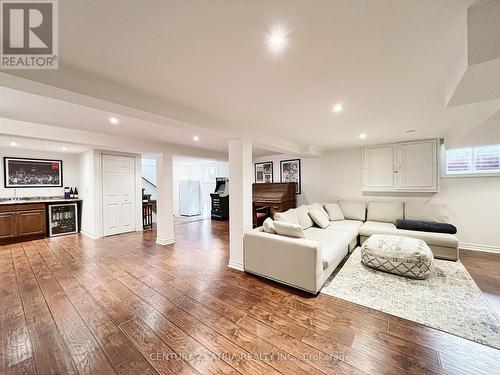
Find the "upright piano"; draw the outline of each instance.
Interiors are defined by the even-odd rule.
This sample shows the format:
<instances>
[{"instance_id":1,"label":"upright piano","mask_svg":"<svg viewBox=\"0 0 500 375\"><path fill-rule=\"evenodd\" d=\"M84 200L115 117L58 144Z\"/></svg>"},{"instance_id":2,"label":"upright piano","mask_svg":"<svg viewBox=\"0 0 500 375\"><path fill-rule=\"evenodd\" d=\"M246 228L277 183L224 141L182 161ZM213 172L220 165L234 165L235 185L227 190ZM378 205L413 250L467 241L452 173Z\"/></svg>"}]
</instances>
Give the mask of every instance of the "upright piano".
<instances>
[{"instance_id":1,"label":"upright piano","mask_svg":"<svg viewBox=\"0 0 500 375\"><path fill-rule=\"evenodd\" d=\"M262 207L269 207L271 216L272 218L276 212L283 212L296 207L296 194L295 196L296 183L254 183L252 187L252 191L253 209L255 210Z\"/></svg>"}]
</instances>

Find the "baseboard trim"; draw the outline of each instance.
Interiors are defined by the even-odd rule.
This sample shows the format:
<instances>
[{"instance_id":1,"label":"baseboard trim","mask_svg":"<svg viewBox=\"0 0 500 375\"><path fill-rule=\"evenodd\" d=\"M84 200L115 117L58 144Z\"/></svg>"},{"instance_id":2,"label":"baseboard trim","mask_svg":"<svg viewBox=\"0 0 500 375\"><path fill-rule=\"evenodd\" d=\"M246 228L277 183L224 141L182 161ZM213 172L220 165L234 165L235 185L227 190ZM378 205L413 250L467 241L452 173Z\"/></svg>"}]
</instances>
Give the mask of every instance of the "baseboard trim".
<instances>
[{"instance_id":1,"label":"baseboard trim","mask_svg":"<svg viewBox=\"0 0 500 375\"><path fill-rule=\"evenodd\" d=\"M156 240L156 244L158 244L162 246L170 245L175 243L175 239L173 237L171 238L163 239L157 238Z\"/></svg>"},{"instance_id":2,"label":"baseboard trim","mask_svg":"<svg viewBox=\"0 0 500 375\"><path fill-rule=\"evenodd\" d=\"M500 253L500 247L498 246L485 245L466 243L460 243L459 246L459 250L467 250L484 252L495 253Z\"/></svg>"},{"instance_id":3,"label":"baseboard trim","mask_svg":"<svg viewBox=\"0 0 500 375\"><path fill-rule=\"evenodd\" d=\"M228 267L234 269L238 270L239 271L244 271L244 266L242 262L238 262L236 261L230 260L228 264Z\"/></svg>"},{"instance_id":4,"label":"baseboard trim","mask_svg":"<svg viewBox=\"0 0 500 375\"><path fill-rule=\"evenodd\" d=\"M100 238L99 236L95 235L85 231L80 231L81 234L91 239L92 239L96 240Z\"/></svg>"}]
</instances>

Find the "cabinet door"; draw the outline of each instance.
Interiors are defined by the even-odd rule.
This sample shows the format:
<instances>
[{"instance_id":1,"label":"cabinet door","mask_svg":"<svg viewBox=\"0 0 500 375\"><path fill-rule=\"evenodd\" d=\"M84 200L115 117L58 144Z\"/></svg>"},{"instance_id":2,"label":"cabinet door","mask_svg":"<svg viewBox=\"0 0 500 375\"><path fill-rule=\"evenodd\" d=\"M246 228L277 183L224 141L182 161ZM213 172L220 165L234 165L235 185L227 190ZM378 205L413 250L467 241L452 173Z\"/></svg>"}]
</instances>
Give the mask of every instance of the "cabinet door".
<instances>
[{"instance_id":1,"label":"cabinet door","mask_svg":"<svg viewBox=\"0 0 500 375\"><path fill-rule=\"evenodd\" d=\"M426 141L403 144L398 147L398 189L404 190L433 191L437 191L437 140Z\"/></svg>"},{"instance_id":2,"label":"cabinet door","mask_svg":"<svg viewBox=\"0 0 500 375\"><path fill-rule=\"evenodd\" d=\"M18 211L16 218L16 235L22 237L22 236L45 235L45 225L46 221L45 214L45 210L33 210L29 211Z\"/></svg>"},{"instance_id":3,"label":"cabinet door","mask_svg":"<svg viewBox=\"0 0 500 375\"><path fill-rule=\"evenodd\" d=\"M0 240L4 240L16 237L16 212L0 212Z\"/></svg>"},{"instance_id":4,"label":"cabinet door","mask_svg":"<svg viewBox=\"0 0 500 375\"><path fill-rule=\"evenodd\" d=\"M394 152L394 146L381 146L379 147L366 147L363 151L363 190L373 190L371 191L381 190L379 191L394 189L395 187Z\"/></svg>"}]
</instances>

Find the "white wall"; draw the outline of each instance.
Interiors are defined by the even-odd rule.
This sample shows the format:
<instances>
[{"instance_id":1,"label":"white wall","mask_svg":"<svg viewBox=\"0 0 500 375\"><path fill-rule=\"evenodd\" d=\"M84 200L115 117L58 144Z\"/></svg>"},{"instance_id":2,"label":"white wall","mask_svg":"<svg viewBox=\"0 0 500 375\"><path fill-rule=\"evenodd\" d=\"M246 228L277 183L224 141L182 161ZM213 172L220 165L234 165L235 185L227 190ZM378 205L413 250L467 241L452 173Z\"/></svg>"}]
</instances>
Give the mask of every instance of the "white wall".
<instances>
[{"instance_id":1,"label":"white wall","mask_svg":"<svg viewBox=\"0 0 500 375\"><path fill-rule=\"evenodd\" d=\"M12 157L33 158L63 160L63 186L74 187L78 187L80 191L78 184L78 155L52 152L23 150L14 148L0 148L0 156L1 160L0 165L0 174L2 181L0 185L0 198L9 198L14 196L14 188L5 188L4 179L4 168L3 157ZM65 193L63 188L17 188L16 193L17 197L54 196L61 196Z\"/></svg>"},{"instance_id":2,"label":"white wall","mask_svg":"<svg viewBox=\"0 0 500 375\"><path fill-rule=\"evenodd\" d=\"M334 201L338 199L373 200L397 200L406 201L410 200L433 203L443 203L447 205L452 223L457 226L459 239L464 246L471 245L490 247L500 247L500 232L498 222L500 210L500 177L465 178L441 178L440 185L440 192L416 194L406 193L362 193L361 188L361 148L352 148L332 152L327 155L317 158L301 158L302 178L302 194L297 197L297 205L305 203ZM289 159L291 155L274 155L270 157L255 158L253 162L268 161L274 161L274 181L279 183L279 160Z\"/></svg>"},{"instance_id":3,"label":"white wall","mask_svg":"<svg viewBox=\"0 0 500 375\"><path fill-rule=\"evenodd\" d=\"M156 159L149 159L143 157L141 161L141 171L142 175L141 182L141 189L145 189L145 193L151 195L152 200L157 200L157 188L154 186L157 186L156 163ZM153 217L153 222L156 222L156 216L153 212L154 219ZM147 181L143 180L146 179Z\"/></svg>"},{"instance_id":4,"label":"white wall","mask_svg":"<svg viewBox=\"0 0 500 375\"><path fill-rule=\"evenodd\" d=\"M228 177L228 162L201 162L197 164L188 165L174 162L173 166L174 202L174 215L179 215L179 181L186 180L195 180L200 181L200 185L202 202L202 216L209 216L211 208L211 199L210 194L214 192L215 188L215 180L209 182L205 180L205 169L213 167L217 167L217 177Z\"/></svg>"},{"instance_id":5,"label":"white wall","mask_svg":"<svg viewBox=\"0 0 500 375\"><path fill-rule=\"evenodd\" d=\"M98 238L98 229L96 225L96 217L97 203L95 197L96 192L95 191L96 181L94 169L95 160L94 159L94 151L91 150L78 155L79 173L78 179L79 191L79 198L83 199L82 206L82 215L81 232L92 238Z\"/></svg>"}]
</instances>

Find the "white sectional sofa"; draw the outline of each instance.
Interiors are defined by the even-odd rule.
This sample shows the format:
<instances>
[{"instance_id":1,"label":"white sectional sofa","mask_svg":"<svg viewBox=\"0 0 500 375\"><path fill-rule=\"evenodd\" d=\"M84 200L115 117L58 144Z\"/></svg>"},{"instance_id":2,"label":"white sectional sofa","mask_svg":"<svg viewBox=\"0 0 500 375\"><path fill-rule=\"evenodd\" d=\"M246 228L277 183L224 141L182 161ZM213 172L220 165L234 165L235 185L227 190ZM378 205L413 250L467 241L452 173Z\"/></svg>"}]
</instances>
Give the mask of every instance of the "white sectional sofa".
<instances>
[{"instance_id":1,"label":"white sectional sofa","mask_svg":"<svg viewBox=\"0 0 500 375\"><path fill-rule=\"evenodd\" d=\"M317 293L331 274L348 253L353 251L358 244L362 244L371 234L397 234L424 240L432 250L435 257L451 260L458 260L458 240L455 235L438 233L404 230L396 229L395 221L402 218L442 222L448 222L445 206L412 203L392 202L368 202L340 201L335 203L304 205L286 212L275 214L274 221L294 226L299 238L277 234L272 227L267 233L262 226L247 232L244 237L244 267L246 271L313 293ZM317 212L319 208L328 218L324 228L317 227L309 214L313 209Z\"/></svg>"}]
</instances>

